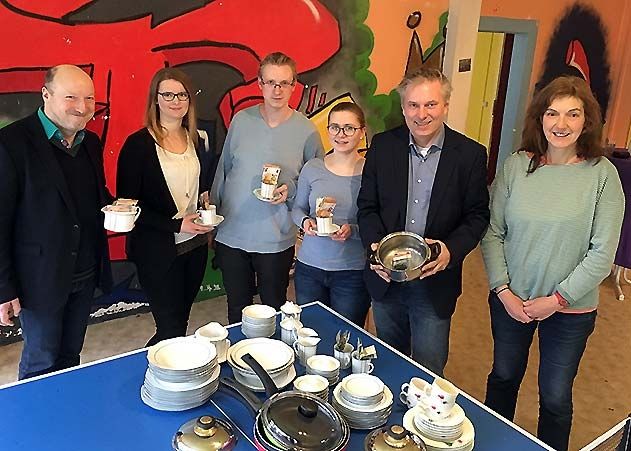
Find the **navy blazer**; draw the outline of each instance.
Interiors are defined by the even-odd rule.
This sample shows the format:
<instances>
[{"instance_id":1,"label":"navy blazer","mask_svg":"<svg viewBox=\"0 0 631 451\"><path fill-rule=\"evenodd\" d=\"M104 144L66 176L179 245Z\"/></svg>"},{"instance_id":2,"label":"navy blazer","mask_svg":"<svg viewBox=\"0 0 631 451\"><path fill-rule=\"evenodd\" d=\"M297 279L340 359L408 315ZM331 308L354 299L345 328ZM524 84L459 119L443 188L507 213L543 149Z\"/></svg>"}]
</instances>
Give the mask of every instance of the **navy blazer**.
<instances>
[{"instance_id":1,"label":"navy blazer","mask_svg":"<svg viewBox=\"0 0 631 451\"><path fill-rule=\"evenodd\" d=\"M171 195L158 158L153 137L146 128L142 128L128 137L122 148L118 158L117 173L117 196L123 198L137 199L142 210L134 228L128 235L126 246L128 257L137 264L152 270L157 274L165 274L176 256L174 233L180 231L182 219L172 219L177 212L177 207ZM199 192L208 191L212 185L213 178L212 169L215 156L211 145L206 146L205 142L200 136L196 152L200 165Z\"/></svg>"},{"instance_id":2,"label":"navy blazer","mask_svg":"<svg viewBox=\"0 0 631 451\"><path fill-rule=\"evenodd\" d=\"M484 146L445 126L445 138L432 190L428 212L425 237L443 241L451 253L450 263L446 269L423 280L431 294L432 301L438 315L444 318L450 317L454 311L457 298L461 293L462 263L467 254L477 246L488 225L490 216L486 169L487 154ZM363 243L370 253L370 244L378 242L389 233L405 230L408 194L409 154L409 130L405 125L394 129L375 135L367 153L358 200L358 218L359 230ZM376 300L382 300L390 285L367 267L365 271L365 280L371 297Z\"/></svg>"},{"instance_id":3,"label":"navy blazer","mask_svg":"<svg viewBox=\"0 0 631 451\"><path fill-rule=\"evenodd\" d=\"M79 241L79 228L76 210L61 168L53 152L57 151L48 140L37 113L17 121L0 130L0 304L18 297L23 307L34 310L45 310L58 308L64 303L70 291ZM96 134L86 131L82 145L89 155L98 189L99 210L113 200L105 185L102 147ZM99 258L98 285L105 293L111 290L112 280L106 232L102 228L98 245Z\"/></svg>"}]
</instances>

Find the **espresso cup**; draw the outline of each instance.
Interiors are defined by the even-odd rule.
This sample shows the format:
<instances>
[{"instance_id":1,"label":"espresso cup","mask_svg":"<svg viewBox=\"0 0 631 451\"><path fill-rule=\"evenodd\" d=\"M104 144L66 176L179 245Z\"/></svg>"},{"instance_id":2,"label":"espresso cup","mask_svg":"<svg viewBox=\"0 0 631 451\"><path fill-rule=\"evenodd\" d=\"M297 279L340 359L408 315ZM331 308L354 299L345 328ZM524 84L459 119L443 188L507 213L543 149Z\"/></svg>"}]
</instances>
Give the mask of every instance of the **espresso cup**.
<instances>
[{"instance_id":1,"label":"espresso cup","mask_svg":"<svg viewBox=\"0 0 631 451\"><path fill-rule=\"evenodd\" d=\"M261 182L261 197L262 197L266 199L273 199L274 197L274 191L278 185L274 184L270 184L263 182Z\"/></svg>"},{"instance_id":2,"label":"espresso cup","mask_svg":"<svg viewBox=\"0 0 631 451\"><path fill-rule=\"evenodd\" d=\"M200 220L202 224L207 225L214 224L216 221L216 205L211 205L206 209L199 209L196 211L199 216Z\"/></svg>"},{"instance_id":3,"label":"espresso cup","mask_svg":"<svg viewBox=\"0 0 631 451\"><path fill-rule=\"evenodd\" d=\"M219 361L225 361L227 356L227 351L230 345L230 341L227 339L228 335L227 329L218 322L212 322L197 329L195 333L195 337L209 341L215 346L217 353L217 357Z\"/></svg>"},{"instance_id":4,"label":"espresso cup","mask_svg":"<svg viewBox=\"0 0 631 451\"><path fill-rule=\"evenodd\" d=\"M410 408L415 407L420 402L427 398L431 388L431 384L423 379L416 377L414 377L407 383L402 384L399 400Z\"/></svg>"},{"instance_id":5,"label":"espresso cup","mask_svg":"<svg viewBox=\"0 0 631 451\"><path fill-rule=\"evenodd\" d=\"M346 343L342 352L334 347L334 356L340 363L340 369L348 369L351 365L351 355L354 350L354 346L350 343Z\"/></svg>"},{"instance_id":6,"label":"espresso cup","mask_svg":"<svg viewBox=\"0 0 631 451\"><path fill-rule=\"evenodd\" d=\"M292 317L288 317L280 321L281 333L281 340L292 347L297 338L297 331L302 328L302 323L296 319Z\"/></svg>"},{"instance_id":7,"label":"espresso cup","mask_svg":"<svg viewBox=\"0 0 631 451\"><path fill-rule=\"evenodd\" d=\"M316 217L317 232L322 233L331 233L333 229L333 218L331 217Z\"/></svg>"},{"instance_id":8,"label":"espresso cup","mask_svg":"<svg viewBox=\"0 0 631 451\"><path fill-rule=\"evenodd\" d=\"M374 365L371 363L370 359L360 360L358 356L358 351L353 351L351 355L352 360L351 364L352 368L352 373L355 374L364 373L368 374L372 373L374 369Z\"/></svg>"},{"instance_id":9,"label":"espresso cup","mask_svg":"<svg viewBox=\"0 0 631 451\"><path fill-rule=\"evenodd\" d=\"M300 363L305 366L308 359L316 354L317 350L317 345L321 339L317 337L300 337L293 343L293 347L298 357Z\"/></svg>"}]
</instances>

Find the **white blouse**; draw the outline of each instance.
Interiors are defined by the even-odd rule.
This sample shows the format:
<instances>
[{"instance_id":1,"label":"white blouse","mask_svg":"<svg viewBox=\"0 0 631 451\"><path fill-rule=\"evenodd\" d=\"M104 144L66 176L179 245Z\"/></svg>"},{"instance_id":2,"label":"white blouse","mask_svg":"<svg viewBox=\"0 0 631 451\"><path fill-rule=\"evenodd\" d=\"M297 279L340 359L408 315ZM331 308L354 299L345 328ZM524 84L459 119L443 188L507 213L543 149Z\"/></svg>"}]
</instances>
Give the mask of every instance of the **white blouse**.
<instances>
[{"instance_id":1,"label":"white blouse","mask_svg":"<svg viewBox=\"0 0 631 451\"><path fill-rule=\"evenodd\" d=\"M195 151L194 146L189 136L187 150L181 154L174 153L163 148L156 143L156 151L158 156L162 171L166 180L169 190L178 210L172 219L177 219L182 218L186 215L196 213L199 187L200 164ZM196 234L184 232L179 232L174 234L176 244L186 241L194 237Z\"/></svg>"}]
</instances>

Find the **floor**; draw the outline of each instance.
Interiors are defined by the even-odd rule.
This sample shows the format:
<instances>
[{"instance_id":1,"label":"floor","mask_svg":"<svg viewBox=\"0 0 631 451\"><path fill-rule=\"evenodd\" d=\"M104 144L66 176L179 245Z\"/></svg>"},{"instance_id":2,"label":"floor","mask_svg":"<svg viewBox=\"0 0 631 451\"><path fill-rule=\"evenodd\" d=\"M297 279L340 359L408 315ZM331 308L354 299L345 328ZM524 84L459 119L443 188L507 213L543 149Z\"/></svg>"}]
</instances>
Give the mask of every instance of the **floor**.
<instances>
[{"instance_id":1,"label":"floor","mask_svg":"<svg viewBox=\"0 0 631 451\"><path fill-rule=\"evenodd\" d=\"M571 439L571 449L578 449L631 413L631 300L621 302L616 300L612 282L608 278L601 287L601 302L596 330L590 339L574 388L574 423ZM446 370L446 376L462 389L478 399L484 399L485 381L491 365L492 347L487 301L488 288L479 250L475 250L465 262L463 295L459 301L452 325L450 358ZM89 326L82 358L86 362L117 354L142 347L153 332L153 324L150 314L142 314ZM528 370L520 393L516 423L532 433L536 432L537 398L536 376L538 353L534 345ZM227 312L225 297L196 303L191 316L189 332L210 321L226 322ZM0 384L15 381L21 342L0 348ZM627 286L622 289L631 298L631 288Z\"/></svg>"}]
</instances>

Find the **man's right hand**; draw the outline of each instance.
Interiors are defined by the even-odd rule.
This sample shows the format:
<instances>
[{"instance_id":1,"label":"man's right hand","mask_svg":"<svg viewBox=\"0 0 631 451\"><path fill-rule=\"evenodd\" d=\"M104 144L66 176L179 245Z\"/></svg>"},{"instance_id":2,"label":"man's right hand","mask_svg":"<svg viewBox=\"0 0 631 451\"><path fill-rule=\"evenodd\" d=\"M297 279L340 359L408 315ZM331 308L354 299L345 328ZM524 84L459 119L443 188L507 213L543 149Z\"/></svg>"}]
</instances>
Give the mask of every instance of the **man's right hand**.
<instances>
[{"instance_id":1,"label":"man's right hand","mask_svg":"<svg viewBox=\"0 0 631 451\"><path fill-rule=\"evenodd\" d=\"M385 270L383 266L379 265L370 264L370 269L372 270L384 280L389 283L391 280L389 276ZM377 250L378 246L378 243L371 243L371 248L373 252Z\"/></svg>"},{"instance_id":2,"label":"man's right hand","mask_svg":"<svg viewBox=\"0 0 631 451\"><path fill-rule=\"evenodd\" d=\"M0 325L5 326L13 326L14 324L11 318L17 317L21 310L20 299L16 298L10 301L0 304Z\"/></svg>"},{"instance_id":3,"label":"man's right hand","mask_svg":"<svg viewBox=\"0 0 631 451\"><path fill-rule=\"evenodd\" d=\"M516 295L509 289L508 289L501 292L498 297L504 306L507 313L514 319L522 323L528 323L534 320L525 313L523 300Z\"/></svg>"}]
</instances>

